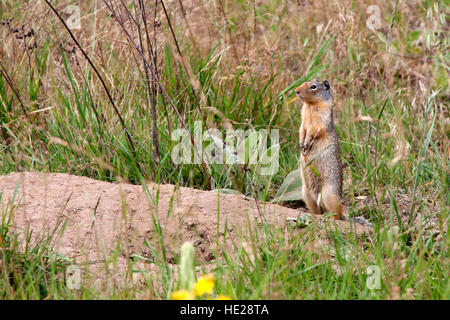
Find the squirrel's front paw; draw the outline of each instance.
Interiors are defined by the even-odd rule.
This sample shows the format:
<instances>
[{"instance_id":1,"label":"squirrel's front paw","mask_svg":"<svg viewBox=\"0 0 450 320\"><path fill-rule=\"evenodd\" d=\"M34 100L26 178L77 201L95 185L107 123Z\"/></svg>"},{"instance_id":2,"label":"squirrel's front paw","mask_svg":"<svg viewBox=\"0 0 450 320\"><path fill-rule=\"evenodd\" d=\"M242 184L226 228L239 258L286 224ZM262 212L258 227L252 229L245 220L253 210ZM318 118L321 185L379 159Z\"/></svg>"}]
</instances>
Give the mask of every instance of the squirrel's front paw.
<instances>
[{"instance_id":1,"label":"squirrel's front paw","mask_svg":"<svg viewBox=\"0 0 450 320\"><path fill-rule=\"evenodd\" d=\"M305 141L300 141L300 149L303 153L304 151L305 153L306 149Z\"/></svg>"},{"instance_id":2,"label":"squirrel's front paw","mask_svg":"<svg viewBox=\"0 0 450 320\"><path fill-rule=\"evenodd\" d=\"M310 150L313 144L313 140L311 139L304 139L306 140L301 143L301 150L304 152L306 152Z\"/></svg>"}]
</instances>

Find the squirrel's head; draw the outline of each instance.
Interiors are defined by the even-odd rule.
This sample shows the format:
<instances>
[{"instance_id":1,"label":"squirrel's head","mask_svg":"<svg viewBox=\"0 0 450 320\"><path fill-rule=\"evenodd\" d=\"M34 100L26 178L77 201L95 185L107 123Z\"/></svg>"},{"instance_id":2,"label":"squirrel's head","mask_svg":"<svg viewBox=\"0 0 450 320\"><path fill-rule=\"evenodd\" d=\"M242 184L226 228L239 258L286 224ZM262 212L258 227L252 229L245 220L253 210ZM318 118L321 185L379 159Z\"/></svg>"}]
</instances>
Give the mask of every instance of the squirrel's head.
<instances>
[{"instance_id":1,"label":"squirrel's head","mask_svg":"<svg viewBox=\"0 0 450 320\"><path fill-rule=\"evenodd\" d=\"M295 91L296 95L303 101L309 104L316 104L324 102L328 102L331 103L331 94L330 85L327 80L322 81L316 80L312 80L314 81L304 83L298 87Z\"/></svg>"}]
</instances>

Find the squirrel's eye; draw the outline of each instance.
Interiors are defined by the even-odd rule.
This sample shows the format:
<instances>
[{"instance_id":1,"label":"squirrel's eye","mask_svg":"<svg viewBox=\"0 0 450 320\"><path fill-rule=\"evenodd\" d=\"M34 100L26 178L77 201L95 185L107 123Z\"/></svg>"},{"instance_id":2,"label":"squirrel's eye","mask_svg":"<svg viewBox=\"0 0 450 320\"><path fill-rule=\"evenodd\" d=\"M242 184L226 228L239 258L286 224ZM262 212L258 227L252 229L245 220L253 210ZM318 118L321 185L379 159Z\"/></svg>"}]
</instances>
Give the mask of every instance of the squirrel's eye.
<instances>
[{"instance_id":1,"label":"squirrel's eye","mask_svg":"<svg viewBox=\"0 0 450 320\"><path fill-rule=\"evenodd\" d=\"M318 87L314 84L312 85L311 85L310 89L315 89Z\"/></svg>"}]
</instances>

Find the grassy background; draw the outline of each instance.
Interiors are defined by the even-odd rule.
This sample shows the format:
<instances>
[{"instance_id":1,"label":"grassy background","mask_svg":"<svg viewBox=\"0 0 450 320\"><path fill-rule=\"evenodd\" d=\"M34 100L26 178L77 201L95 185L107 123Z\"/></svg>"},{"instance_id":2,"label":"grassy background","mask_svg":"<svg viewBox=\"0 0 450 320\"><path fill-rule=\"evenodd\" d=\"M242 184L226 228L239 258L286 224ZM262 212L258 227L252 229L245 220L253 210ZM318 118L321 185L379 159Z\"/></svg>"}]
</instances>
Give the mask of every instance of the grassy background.
<instances>
[{"instance_id":1,"label":"grassy background","mask_svg":"<svg viewBox=\"0 0 450 320\"><path fill-rule=\"evenodd\" d=\"M9 0L0 3L0 173L24 170L70 173L107 181L124 179L136 184L147 180L205 189L230 188L267 201L273 198L286 175L298 167L298 129L300 125L300 105L293 101L293 88L309 78L327 79L332 85L344 170L344 196L351 215L363 215L375 225L375 238L364 241L364 249L355 261L336 254L336 261L321 262L313 255L300 250L289 251L290 244L280 243L275 230L263 229L264 245L251 260L246 252L216 261L217 290L236 298L415 298L440 299L449 297L448 267L449 141L449 72L448 1L265 1L164 1L165 11L160 1L107 1L116 11L112 14L103 1L52 1L66 22L70 15L61 13L71 3L79 4L81 11L81 29L72 33L96 68L97 75L58 18L45 2ZM278 129L280 133L280 170L268 180L258 175L254 168L196 165L174 165L169 156L175 144L170 138L172 129L187 127L191 132L199 119L205 128ZM3 211L0 295L5 298L93 298L98 295L113 298L131 298L139 294L130 288L97 293L95 288L87 288L78 296L66 289L55 275L64 262L54 258L45 241L33 249L21 250L7 228L7 209ZM166 298L174 286L169 269L161 268L162 288L152 288L150 297ZM368 290L366 267L373 264L380 266L383 280L380 290ZM373 32L366 25L368 5L379 5L381 16L381 28ZM357 241L337 235L333 238L336 252L352 243L355 248L361 247ZM363 206L357 204L362 195L370 200Z\"/></svg>"}]
</instances>

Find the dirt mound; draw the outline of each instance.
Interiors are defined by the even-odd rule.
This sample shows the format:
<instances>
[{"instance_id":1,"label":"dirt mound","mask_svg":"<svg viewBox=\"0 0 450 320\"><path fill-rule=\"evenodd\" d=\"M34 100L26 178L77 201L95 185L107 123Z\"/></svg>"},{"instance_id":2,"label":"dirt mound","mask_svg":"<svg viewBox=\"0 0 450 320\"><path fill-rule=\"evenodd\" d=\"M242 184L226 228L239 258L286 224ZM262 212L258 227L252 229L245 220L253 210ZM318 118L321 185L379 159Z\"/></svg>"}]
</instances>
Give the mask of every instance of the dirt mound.
<instances>
[{"instance_id":1,"label":"dirt mound","mask_svg":"<svg viewBox=\"0 0 450 320\"><path fill-rule=\"evenodd\" d=\"M242 195L228 194L220 194L216 191L204 191L170 185L161 185L148 183L148 194L142 186L125 183L110 183L67 174L53 173L23 172L0 176L0 188L2 213L15 197L13 215L13 229L23 236L26 230L32 230L35 236L51 232L58 224L65 227L54 248L59 253L71 258L76 263L101 263L110 250L119 248L118 260L125 264L134 254L152 259L152 256L161 254L161 247L165 247L165 257L169 263L175 263L181 244L185 241L192 241L197 248L197 261L209 261L214 259L217 252L217 243L222 244L225 231L226 233L225 247L234 252L249 239L249 231L260 226L262 221L278 226L289 236L287 218L298 217L303 211L272 204L258 202ZM337 221L337 226L346 230L351 226L345 221ZM369 230L365 227L356 224L356 233L362 233ZM325 219L316 216L314 220Z\"/></svg>"}]
</instances>

